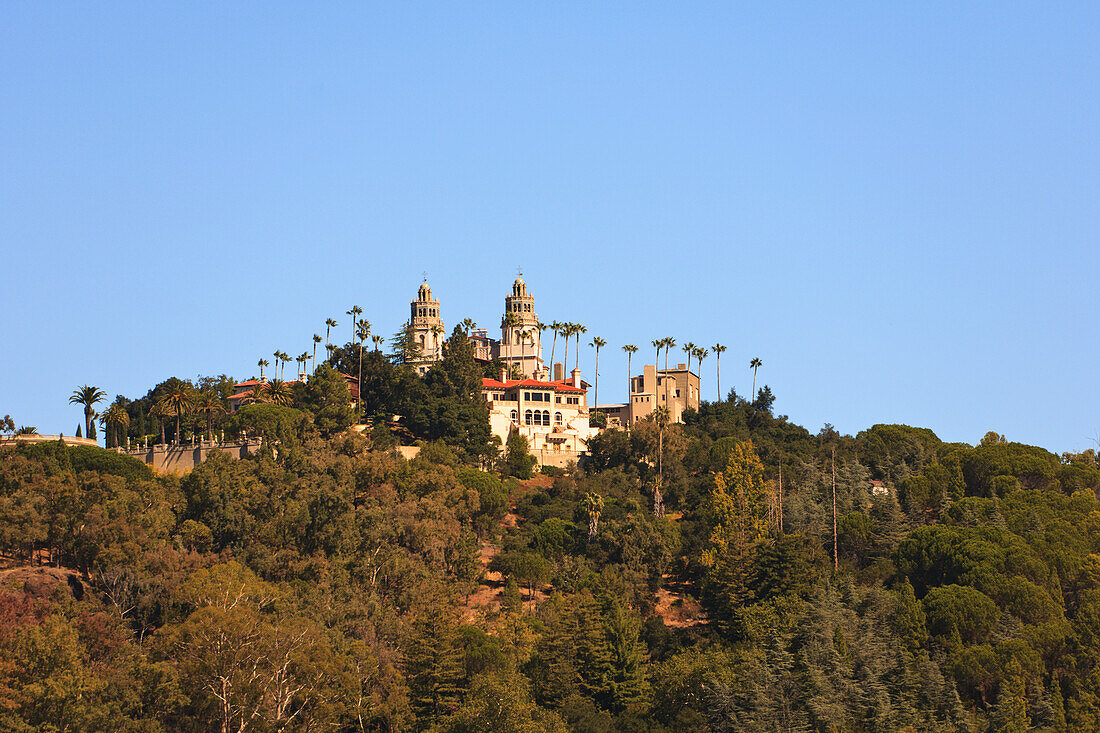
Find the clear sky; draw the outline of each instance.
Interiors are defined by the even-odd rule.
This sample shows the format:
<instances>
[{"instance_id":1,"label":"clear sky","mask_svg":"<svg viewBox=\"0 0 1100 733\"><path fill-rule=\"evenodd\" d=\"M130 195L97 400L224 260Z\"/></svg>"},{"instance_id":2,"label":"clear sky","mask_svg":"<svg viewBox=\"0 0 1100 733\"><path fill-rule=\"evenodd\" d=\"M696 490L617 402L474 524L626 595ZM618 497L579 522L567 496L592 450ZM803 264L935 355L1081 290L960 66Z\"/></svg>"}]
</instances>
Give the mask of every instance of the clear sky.
<instances>
[{"instance_id":1,"label":"clear sky","mask_svg":"<svg viewBox=\"0 0 1100 733\"><path fill-rule=\"evenodd\" d=\"M1090 448L1100 431L1097 275L1100 271L1100 4L1094 2L876 3L72 3L6 2L0 18L0 345L0 412L46 433L73 433L83 414L66 399L82 383L136 398L167 376L227 373L244 380L276 349L300 354L333 316L341 342L350 337L349 307L358 303L378 332L396 331L426 270L449 329L465 317L496 328L516 269L521 266L542 320L578 320L609 343L601 353L601 402L625 397L625 342L641 346L633 366L652 360L654 337L725 345L721 388L751 389L750 358L763 359L758 381L776 392L775 410L816 432L826 422L849 434L883 421L930 427L946 440L977 442L988 429L1057 451ZM715 397L714 356L703 366L704 396ZM580 366L591 381L591 349Z\"/></svg>"}]
</instances>

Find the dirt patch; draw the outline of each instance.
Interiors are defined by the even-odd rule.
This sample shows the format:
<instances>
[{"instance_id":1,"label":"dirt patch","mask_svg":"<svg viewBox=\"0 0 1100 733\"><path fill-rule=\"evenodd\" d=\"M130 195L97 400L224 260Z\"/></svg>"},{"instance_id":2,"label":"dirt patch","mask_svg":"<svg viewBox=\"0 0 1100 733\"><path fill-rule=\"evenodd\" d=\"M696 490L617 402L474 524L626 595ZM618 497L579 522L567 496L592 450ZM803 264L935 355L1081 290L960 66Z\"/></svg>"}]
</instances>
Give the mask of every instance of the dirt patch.
<instances>
[{"instance_id":1,"label":"dirt patch","mask_svg":"<svg viewBox=\"0 0 1100 733\"><path fill-rule=\"evenodd\" d=\"M690 583L672 582L666 574L663 578L663 586L657 591L656 598L655 613L662 618L667 627L684 628L696 626L707 623L706 615L701 605L694 597Z\"/></svg>"},{"instance_id":2,"label":"dirt patch","mask_svg":"<svg viewBox=\"0 0 1100 733\"><path fill-rule=\"evenodd\" d=\"M24 597L49 598L60 588L64 588L77 600L82 599L84 592L84 584L76 571L66 568L43 566L20 566L0 571L0 587L23 592Z\"/></svg>"}]
</instances>

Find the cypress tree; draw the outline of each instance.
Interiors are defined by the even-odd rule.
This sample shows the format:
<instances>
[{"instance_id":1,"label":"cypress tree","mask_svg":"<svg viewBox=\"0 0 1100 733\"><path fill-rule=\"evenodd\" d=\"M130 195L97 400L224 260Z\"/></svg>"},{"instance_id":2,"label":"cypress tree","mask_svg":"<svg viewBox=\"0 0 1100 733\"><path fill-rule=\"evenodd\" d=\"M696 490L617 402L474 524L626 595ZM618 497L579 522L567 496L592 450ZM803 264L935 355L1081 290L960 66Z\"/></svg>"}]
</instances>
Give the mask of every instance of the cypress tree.
<instances>
[{"instance_id":1,"label":"cypress tree","mask_svg":"<svg viewBox=\"0 0 1100 733\"><path fill-rule=\"evenodd\" d=\"M82 438L82 427L79 423L75 433L75 437L80 438Z\"/></svg>"}]
</instances>

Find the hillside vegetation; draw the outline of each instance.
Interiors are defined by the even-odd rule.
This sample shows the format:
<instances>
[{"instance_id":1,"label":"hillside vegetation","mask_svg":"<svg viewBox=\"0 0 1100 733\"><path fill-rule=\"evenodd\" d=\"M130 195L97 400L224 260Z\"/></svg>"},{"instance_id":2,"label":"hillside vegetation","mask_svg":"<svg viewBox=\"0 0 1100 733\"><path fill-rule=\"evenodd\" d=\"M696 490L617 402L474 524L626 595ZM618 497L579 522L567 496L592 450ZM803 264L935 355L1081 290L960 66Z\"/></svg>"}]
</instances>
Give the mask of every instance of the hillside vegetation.
<instances>
[{"instance_id":1,"label":"hillside vegetation","mask_svg":"<svg viewBox=\"0 0 1100 733\"><path fill-rule=\"evenodd\" d=\"M259 454L237 462L217 453L184 478L153 474L144 465L108 451L53 443L6 449L0 457L0 548L8 568L0 578L0 729L94 731L999 731L1100 729L1100 467L1094 452L1060 456L989 433L977 446L943 443L928 429L879 424L852 437L827 428L815 434L771 413L771 400L707 402L678 426L647 420L631 431L607 430L591 442L591 458L578 468L520 481L530 464L514 455L497 466L486 462L485 431L461 428L484 419L472 396L443 371L425 380L423 409L410 417L418 436L436 431L411 462L389 451L389 434L347 435L331 422L324 400L254 405L240 418L269 439ZM381 385L398 377L372 368Z\"/></svg>"}]
</instances>

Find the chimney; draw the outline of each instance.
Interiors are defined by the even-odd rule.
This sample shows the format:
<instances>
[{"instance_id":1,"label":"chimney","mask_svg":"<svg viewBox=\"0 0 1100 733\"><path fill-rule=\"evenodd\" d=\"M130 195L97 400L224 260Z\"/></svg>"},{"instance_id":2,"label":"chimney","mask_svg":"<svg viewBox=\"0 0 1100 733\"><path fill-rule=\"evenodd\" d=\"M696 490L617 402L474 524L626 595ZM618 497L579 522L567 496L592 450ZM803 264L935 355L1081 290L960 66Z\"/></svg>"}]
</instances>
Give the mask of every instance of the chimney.
<instances>
[{"instance_id":1,"label":"chimney","mask_svg":"<svg viewBox=\"0 0 1100 733\"><path fill-rule=\"evenodd\" d=\"M553 375L554 373L553 381L562 381L563 377L563 365L560 363L555 363L553 366Z\"/></svg>"},{"instance_id":2,"label":"chimney","mask_svg":"<svg viewBox=\"0 0 1100 733\"><path fill-rule=\"evenodd\" d=\"M505 367L500 370L500 380L502 383L507 381L508 371Z\"/></svg>"},{"instance_id":3,"label":"chimney","mask_svg":"<svg viewBox=\"0 0 1100 733\"><path fill-rule=\"evenodd\" d=\"M575 368L571 373L571 378L572 386L580 388L581 386L580 370Z\"/></svg>"}]
</instances>

